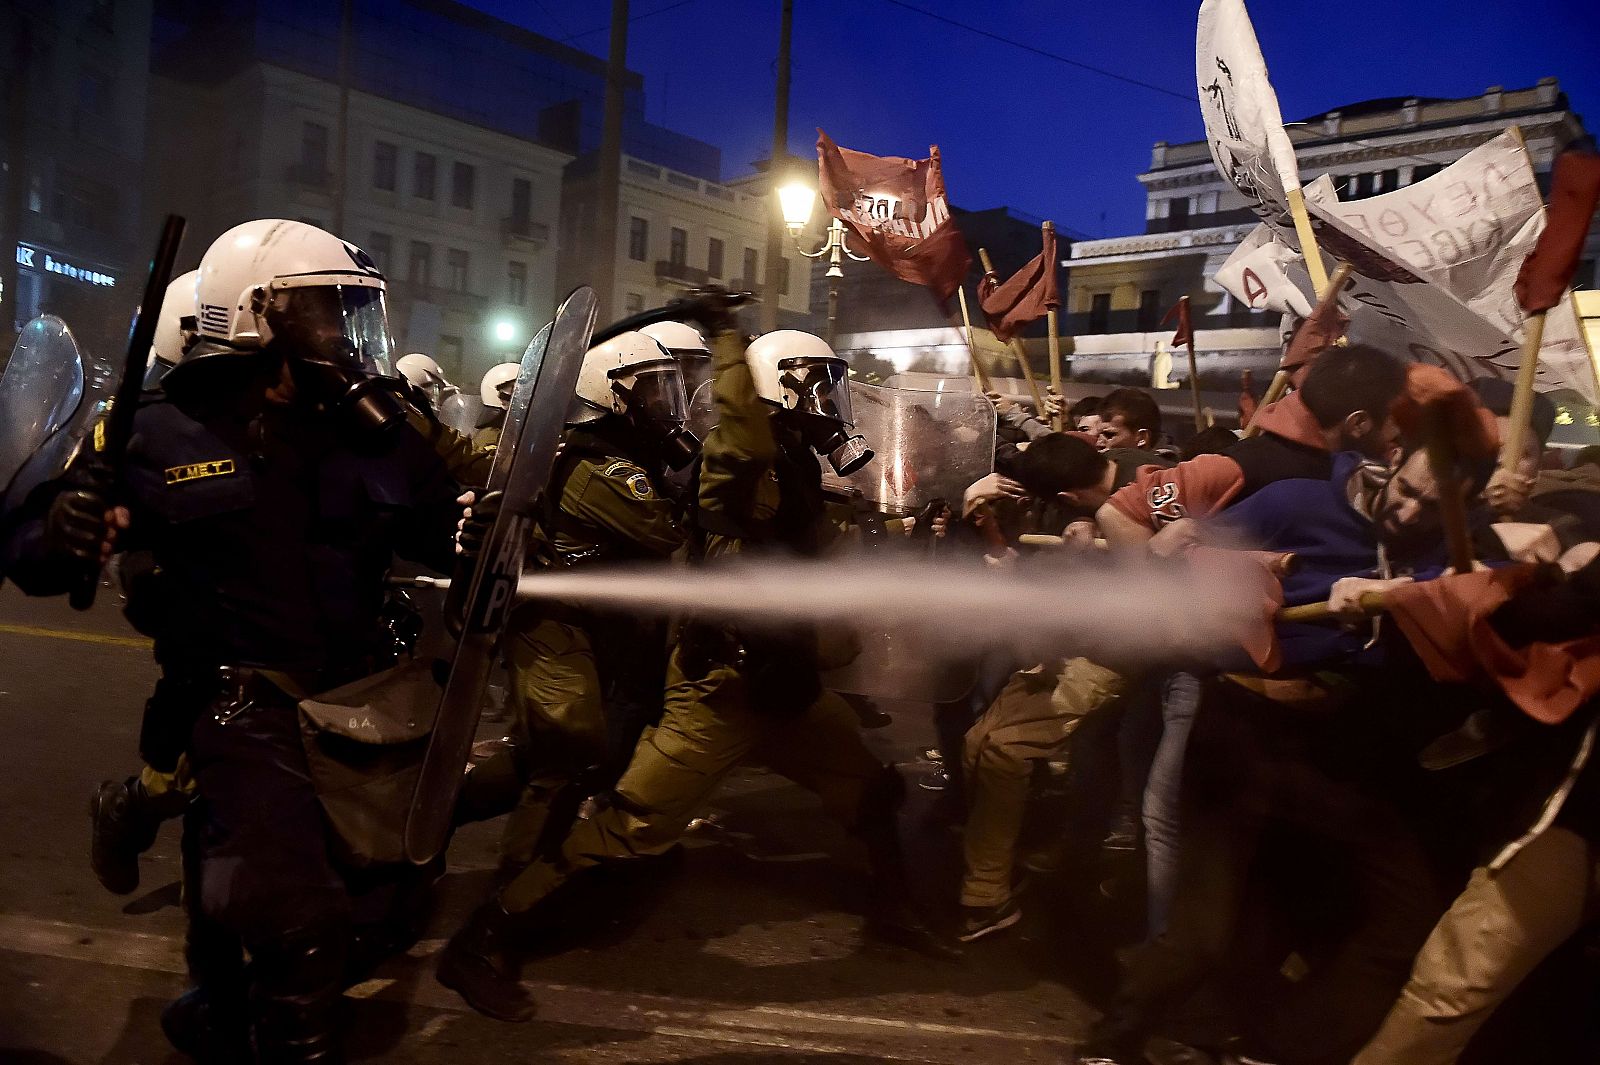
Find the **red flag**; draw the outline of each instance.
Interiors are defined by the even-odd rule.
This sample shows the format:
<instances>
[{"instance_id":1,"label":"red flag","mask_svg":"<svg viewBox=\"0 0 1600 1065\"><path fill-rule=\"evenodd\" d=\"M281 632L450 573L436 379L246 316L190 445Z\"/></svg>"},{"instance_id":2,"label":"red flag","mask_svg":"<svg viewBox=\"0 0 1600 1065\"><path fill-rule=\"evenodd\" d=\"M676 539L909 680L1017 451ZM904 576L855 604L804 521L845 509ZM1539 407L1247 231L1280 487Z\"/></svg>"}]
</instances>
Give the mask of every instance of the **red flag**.
<instances>
[{"instance_id":1,"label":"red flag","mask_svg":"<svg viewBox=\"0 0 1600 1065\"><path fill-rule=\"evenodd\" d=\"M1042 229L1043 239L1041 252L1002 284L993 273L986 274L979 284L978 293L979 303L992 330L1002 342L1009 342L1020 328L1044 316L1048 310L1059 307L1056 273L1056 242L1054 228Z\"/></svg>"},{"instance_id":2,"label":"red flag","mask_svg":"<svg viewBox=\"0 0 1600 1065\"><path fill-rule=\"evenodd\" d=\"M1457 454L1467 459L1487 459L1497 455L1500 442L1496 417L1482 405L1474 391L1447 371L1432 364L1414 363L1408 365L1405 389L1392 408L1392 416L1408 442L1419 443L1425 441L1431 424L1436 424L1447 434Z\"/></svg>"},{"instance_id":3,"label":"red flag","mask_svg":"<svg viewBox=\"0 0 1600 1065\"><path fill-rule=\"evenodd\" d=\"M1331 285L1308 317L1302 320L1289 341L1280 364L1280 369L1292 372L1303 371L1323 351L1332 346L1345 334L1349 325L1349 316L1338 306L1336 286Z\"/></svg>"},{"instance_id":4,"label":"red flag","mask_svg":"<svg viewBox=\"0 0 1600 1065\"><path fill-rule=\"evenodd\" d=\"M1514 292L1524 311L1530 314L1553 308L1561 301L1572 281L1600 196L1600 156L1592 150L1567 150L1558 155L1554 168L1546 226L1518 274Z\"/></svg>"},{"instance_id":5,"label":"red flag","mask_svg":"<svg viewBox=\"0 0 1600 1065\"><path fill-rule=\"evenodd\" d=\"M879 157L837 146L819 128L818 151L821 196L830 213L848 225L873 260L900 279L929 288L941 302L950 299L970 269L971 257L950 214L937 145L930 149L930 157L920 160L891 157Z\"/></svg>"},{"instance_id":6,"label":"red flag","mask_svg":"<svg viewBox=\"0 0 1600 1065\"><path fill-rule=\"evenodd\" d=\"M1600 691L1600 636L1592 635L1556 644L1535 642L1520 648L1510 647L1494 630L1489 621L1494 611L1538 578L1534 566L1515 566L1448 576L1387 590L1384 604L1435 680L1452 684L1484 679L1494 682L1524 713L1545 724L1559 724Z\"/></svg>"},{"instance_id":7,"label":"red flag","mask_svg":"<svg viewBox=\"0 0 1600 1065\"><path fill-rule=\"evenodd\" d=\"M1175 351L1193 342L1193 332L1189 309L1189 300L1188 296L1182 296L1175 307L1169 311L1162 321L1162 325L1166 325L1176 316L1178 324L1170 345Z\"/></svg>"}]
</instances>

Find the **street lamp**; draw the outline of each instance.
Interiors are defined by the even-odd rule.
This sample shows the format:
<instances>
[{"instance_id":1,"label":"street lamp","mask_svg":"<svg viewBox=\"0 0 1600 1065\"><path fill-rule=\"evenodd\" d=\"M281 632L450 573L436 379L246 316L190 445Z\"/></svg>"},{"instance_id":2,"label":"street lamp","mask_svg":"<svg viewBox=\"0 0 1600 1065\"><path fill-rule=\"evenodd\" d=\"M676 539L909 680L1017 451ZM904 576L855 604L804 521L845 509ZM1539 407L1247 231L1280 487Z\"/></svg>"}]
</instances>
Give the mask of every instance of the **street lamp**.
<instances>
[{"instance_id":1,"label":"street lamp","mask_svg":"<svg viewBox=\"0 0 1600 1065\"><path fill-rule=\"evenodd\" d=\"M832 218L821 246L816 251L808 251L799 245L799 237L810 219L816 200L816 191L803 182L797 180L778 188L778 195L785 224L796 248L803 256L813 259L828 257L829 265L825 275L829 282L827 341L830 346L835 344L838 301L838 282L843 276L842 263L847 256L852 261L865 262L869 257L856 255L846 246L846 232L843 222L836 217Z\"/></svg>"},{"instance_id":2,"label":"street lamp","mask_svg":"<svg viewBox=\"0 0 1600 1065\"><path fill-rule=\"evenodd\" d=\"M493 326L493 335L495 340L502 344L510 344L516 337L516 324L508 319L498 319Z\"/></svg>"}]
</instances>

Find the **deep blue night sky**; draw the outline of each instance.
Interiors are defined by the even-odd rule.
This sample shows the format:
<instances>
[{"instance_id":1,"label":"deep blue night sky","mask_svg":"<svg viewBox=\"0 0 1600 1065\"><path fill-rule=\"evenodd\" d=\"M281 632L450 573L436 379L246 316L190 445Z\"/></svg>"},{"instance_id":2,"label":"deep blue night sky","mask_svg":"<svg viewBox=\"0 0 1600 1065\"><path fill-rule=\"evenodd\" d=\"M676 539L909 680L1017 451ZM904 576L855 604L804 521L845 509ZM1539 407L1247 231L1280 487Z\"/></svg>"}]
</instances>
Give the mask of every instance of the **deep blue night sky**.
<instances>
[{"instance_id":1,"label":"deep blue night sky","mask_svg":"<svg viewBox=\"0 0 1600 1065\"><path fill-rule=\"evenodd\" d=\"M931 142L941 145L952 199L968 209L1005 204L1095 236L1143 230L1143 193L1133 175L1147 167L1153 142L1194 140L1203 134L1194 95L1194 0L906 0L914 6L1184 95L1184 100L1098 75L963 31L884 0L796 0L790 146L798 155L813 156L814 128L822 125L841 145L882 154L923 155ZM1467 96L1496 84L1513 89L1553 74L1593 130L1600 127L1600 5L1591 0L1258 0L1249 6L1287 120L1361 100L1389 96ZM648 118L723 147L725 177L738 176L769 151L779 0L633 0L628 65L646 76ZM610 0L468 0L473 6L598 54L606 49Z\"/></svg>"}]
</instances>

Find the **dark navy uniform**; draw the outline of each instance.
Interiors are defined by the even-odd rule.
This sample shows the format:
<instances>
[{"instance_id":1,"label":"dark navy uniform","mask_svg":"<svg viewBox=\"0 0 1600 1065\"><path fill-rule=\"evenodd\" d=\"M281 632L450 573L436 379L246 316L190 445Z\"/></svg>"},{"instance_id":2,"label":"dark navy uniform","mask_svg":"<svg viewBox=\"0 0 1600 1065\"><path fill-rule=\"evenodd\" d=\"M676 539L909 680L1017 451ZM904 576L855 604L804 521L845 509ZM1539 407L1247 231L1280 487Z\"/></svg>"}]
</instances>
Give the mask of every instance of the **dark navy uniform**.
<instances>
[{"instance_id":1,"label":"dark navy uniform","mask_svg":"<svg viewBox=\"0 0 1600 1065\"><path fill-rule=\"evenodd\" d=\"M253 413L232 400L184 407L162 396L139 409L128 457L123 499L133 519L118 548L149 550L161 568L166 605L156 629L156 652L168 677L181 678L198 692L188 752L199 794L186 823L186 851L194 861L199 887L194 922L232 936L251 953L249 1000L258 1042L279 1045L286 1060L333 1060L329 1013L338 999L352 914L347 875L331 861L326 828L299 736L296 696L323 691L372 671L377 656L385 574L394 553L442 571L451 565L458 487L426 439L405 427L375 450L356 447L327 416L296 407L264 403ZM190 963L198 985L243 1011L246 988L237 950L218 949L219 935L192 935ZM10 575L31 595L62 591L65 574L35 549L43 540L25 526L10 545L23 556Z\"/></svg>"}]
</instances>

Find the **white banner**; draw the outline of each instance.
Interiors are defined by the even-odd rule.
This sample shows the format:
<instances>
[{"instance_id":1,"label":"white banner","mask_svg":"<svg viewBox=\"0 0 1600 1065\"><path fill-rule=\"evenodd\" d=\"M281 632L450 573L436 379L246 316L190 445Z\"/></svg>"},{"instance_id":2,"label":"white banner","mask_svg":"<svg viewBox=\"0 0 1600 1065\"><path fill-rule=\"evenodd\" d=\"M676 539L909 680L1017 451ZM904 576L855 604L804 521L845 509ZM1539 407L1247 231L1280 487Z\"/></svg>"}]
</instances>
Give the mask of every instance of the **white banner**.
<instances>
[{"instance_id":1,"label":"white banner","mask_svg":"<svg viewBox=\"0 0 1600 1065\"><path fill-rule=\"evenodd\" d=\"M1301 260L1300 254L1274 237L1273 229L1266 225L1258 225L1216 272L1213 279L1241 303L1253 310L1270 310L1306 317L1312 313L1313 303L1288 275L1289 268Z\"/></svg>"},{"instance_id":2,"label":"white banner","mask_svg":"<svg viewBox=\"0 0 1600 1065\"><path fill-rule=\"evenodd\" d=\"M1242 0L1203 0L1198 17L1196 52L1197 87L1210 150L1217 169L1243 194L1259 217L1290 229L1286 191L1300 187L1294 150L1282 122L1280 110L1250 18Z\"/></svg>"},{"instance_id":3,"label":"white banner","mask_svg":"<svg viewBox=\"0 0 1600 1065\"><path fill-rule=\"evenodd\" d=\"M1545 224L1545 211L1532 165L1519 132L1510 128L1427 179L1386 194L1342 203L1327 175L1305 188L1308 209L1317 222L1322 249L1356 268L1350 297L1386 320L1389 339L1416 358L1442 364L1464 378L1483 376L1515 377L1526 325L1513 291L1516 277ZM1592 404L1597 401L1595 374L1569 297L1548 313L1536 381L1539 391L1572 388Z\"/></svg>"}]
</instances>

